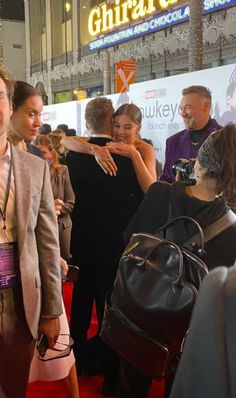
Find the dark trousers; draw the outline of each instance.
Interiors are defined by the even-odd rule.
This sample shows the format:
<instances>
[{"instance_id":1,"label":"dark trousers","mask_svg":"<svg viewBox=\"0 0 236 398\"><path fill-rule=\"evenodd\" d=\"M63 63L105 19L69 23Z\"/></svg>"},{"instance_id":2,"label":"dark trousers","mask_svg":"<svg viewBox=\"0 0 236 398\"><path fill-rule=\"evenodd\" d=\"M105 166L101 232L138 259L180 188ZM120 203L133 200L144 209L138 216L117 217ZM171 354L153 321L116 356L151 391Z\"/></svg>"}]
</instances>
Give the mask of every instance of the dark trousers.
<instances>
[{"instance_id":1,"label":"dark trousers","mask_svg":"<svg viewBox=\"0 0 236 398\"><path fill-rule=\"evenodd\" d=\"M150 377L146 376L139 372L135 367L125 360L121 358L120 363L120 369L118 379L117 398L147 398L151 387L152 380Z\"/></svg>"},{"instance_id":2,"label":"dark trousers","mask_svg":"<svg viewBox=\"0 0 236 398\"><path fill-rule=\"evenodd\" d=\"M98 322L98 329L97 334L99 334L101 328L105 305L106 296L108 292L112 288L113 284L114 275L108 275L104 273L99 273L99 270L89 269L81 267L78 280L74 285L72 299L70 324L71 334L75 342L74 349L77 362L83 367L82 363L85 361L87 363L92 361L91 355L95 358L98 356L97 351L101 349L102 346L96 347L96 341L93 342L92 350L89 349L87 342L87 336L91 321L94 301L95 303Z\"/></svg>"},{"instance_id":3,"label":"dark trousers","mask_svg":"<svg viewBox=\"0 0 236 398\"><path fill-rule=\"evenodd\" d=\"M118 379L117 398L148 398L152 382L152 378L147 376L143 374L131 364L124 359L120 359L120 369ZM171 390L174 378L176 368L173 368L173 370L169 372L168 376L165 380L165 398L168 398Z\"/></svg>"},{"instance_id":4,"label":"dark trousers","mask_svg":"<svg viewBox=\"0 0 236 398\"><path fill-rule=\"evenodd\" d=\"M80 269L80 272L78 280L74 285L72 298L70 323L71 327L71 333L74 340L83 342L87 340L87 333L90 326L92 315L93 305L95 301L98 323L98 330L100 330L102 322L104 309L105 305L105 300L108 288L106 283L98 279L89 272Z\"/></svg>"},{"instance_id":5,"label":"dark trousers","mask_svg":"<svg viewBox=\"0 0 236 398\"><path fill-rule=\"evenodd\" d=\"M0 397L13 398L24 398L26 394L31 360L34 352L35 341L30 333L24 316L22 295L19 287L14 288L2 289L0 291Z\"/></svg>"}]
</instances>

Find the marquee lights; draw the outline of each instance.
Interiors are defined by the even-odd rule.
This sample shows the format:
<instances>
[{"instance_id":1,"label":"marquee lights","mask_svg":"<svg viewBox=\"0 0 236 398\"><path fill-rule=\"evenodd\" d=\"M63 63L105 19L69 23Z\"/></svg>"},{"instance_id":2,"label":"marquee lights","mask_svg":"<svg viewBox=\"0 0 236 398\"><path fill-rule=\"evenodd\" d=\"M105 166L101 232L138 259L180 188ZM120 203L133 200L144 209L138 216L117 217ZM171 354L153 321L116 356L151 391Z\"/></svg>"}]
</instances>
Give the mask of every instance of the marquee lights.
<instances>
[{"instance_id":1,"label":"marquee lights","mask_svg":"<svg viewBox=\"0 0 236 398\"><path fill-rule=\"evenodd\" d=\"M92 9L89 15L88 22L88 30L91 36L96 36L102 33L109 31L126 23L140 19L152 14L158 10L165 10L171 6L178 3L183 2L182 0L129 0L123 1L119 0L115 0L115 5L112 7L104 3L99 6Z\"/></svg>"},{"instance_id":2,"label":"marquee lights","mask_svg":"<svg viewBox=\"0 0 236 398\"><path fill-rule=\"evenodd\" d=\"M96 36L103 35L112 30L120 30L119 27L130 22L135 22L139 19L145 18L152 14L157 14L168 13L169 18L172 14L171 7L173 6L177 7L189 2L182 0L115 0L114 5L109 5L104 2L97 7L93 8L90 13L88 19L88 30L91 36ZM225 7L236 5L236 0L203 0L203 13L215 11ZM184 10L188 5L181 8L182 12L178 22L183 22L188 11ZM167 21L166 26L170 26L172 24ZM178 23L175 17L174 23ZM129 27L125 32L129 30L131 29ZM185 16L181 15L185 13ZM159 18L155 18L156 21ZM92 46L93 42L90 42ZM173 10L174 14L175 10Z\"/></svg>"},{"instance_id":3,"label":"marquee lights","mask_svg":"<svg viewBox=\"0 0 236 398\"><path fill-rule=\"evenodd\" d=\"M159 29L162 29L177 23L186 21L189 17L189 6L184 6L182 8L161 14L158 16L149 20L129 27L130 28L125 29L109 34L90 42L89 45L89 50L93 51L107 47L121 42L130 39L149 33L151 33Z\"/></svg>"},{"instance_id":4,"label":"marquee lights","mask_svg":"<svg viewBox=\"0 0 236 398\"><path fill-rule=\"evenodd\" d=\"M189 16L189 7L187 4L183 7L172 9L168 9L162 12L157 14L152 18L137 24L132 25L125 29L117 29L109 34L104 35L94 40L89 42L89 50L94 51L114 45L127 40L132 39L145 34L151 33L156 31L188 20ZM223 8L232 6L236 5L236 0L203 0L203 13L205 14L211 12L216 11ZM151 10L154 5L154 1L146 0L147 9ZM117 4L120 1L116 0ZM164 5L164 2L161 3Z\"/></svg>"}]
</instances>

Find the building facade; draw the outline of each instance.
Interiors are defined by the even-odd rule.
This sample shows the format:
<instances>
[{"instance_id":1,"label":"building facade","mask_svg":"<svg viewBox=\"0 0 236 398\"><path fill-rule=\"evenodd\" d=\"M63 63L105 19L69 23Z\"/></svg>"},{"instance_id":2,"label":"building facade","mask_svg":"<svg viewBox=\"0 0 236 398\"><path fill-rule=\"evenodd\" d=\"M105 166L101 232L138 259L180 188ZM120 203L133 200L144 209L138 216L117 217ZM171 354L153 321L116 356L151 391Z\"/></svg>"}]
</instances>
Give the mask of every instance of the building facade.
<instances>
[{"instance_id":1,"label":"building facade","mask_svg":"<svg viewBox=\"0 0 236 398\"><path fill-rule=\"evenodd\" d=\"M115 91L115 66L121 60L135 60L137 64L137 82L182 73L188 71L189 31L188 12L188 1L178 0L110 0L103 1L97 0L25 0L27 80L38 87L50 103L82 98ZM203 26L204 48L204 68L212 67L236 62L236 0L203 0L204 14Z\"/></svg>"},{"instance_id":2,"label":"building facade","mask_svg":"<svg viewBox=\"0 0 236 398\"><path fill-rule=\"evenodd\" d=\"M0 3L0 64L6 65L12 72L15 78L19 80L26 80L26 42L25 35L24 12L24 0L1 0Z\"/></svg>"}]
</instances>

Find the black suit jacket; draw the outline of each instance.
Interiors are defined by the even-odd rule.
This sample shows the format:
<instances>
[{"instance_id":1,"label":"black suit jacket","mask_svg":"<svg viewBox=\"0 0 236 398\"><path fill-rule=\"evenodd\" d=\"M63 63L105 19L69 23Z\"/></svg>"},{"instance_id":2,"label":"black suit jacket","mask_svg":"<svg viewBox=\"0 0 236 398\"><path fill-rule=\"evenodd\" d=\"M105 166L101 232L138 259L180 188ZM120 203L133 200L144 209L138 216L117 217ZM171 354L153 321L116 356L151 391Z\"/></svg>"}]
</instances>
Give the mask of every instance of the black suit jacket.
<instances>
[{"instance_id":1,"label":"black suit jacket","mask_svg":"<svg viewBox=\"0 0 236 398\"><path fill-rule=\"evenodd\" d=\"M43 156L41 150L36 146L30 143L26 142L28 152L41 158L43 158Z\"/></svg>"},{"instance_id":2,"label":"black suit jacket","mask_svg":"<svg viewBox=\"0 0 236 398\"><path fill-rule=\"evenodd\" d=\"M116 265L122 251L124 247L122 235L129 222L136 211L143 197L143 192L139 186L131 160L115 154L114 159L118 167L118 171L116 176L106 175L97 163L94 156L72 152L68 152L67 163L70 175L72 185L75 195L75 206L72 215L73 224L71 250L73 255L78 259L80 268L84 263L88 267L94 268L98 266L105 269L111 267L111 264ZM90 138L91 143L103 146L110 140L106 138Z\"/></svg>"}]
</instances>

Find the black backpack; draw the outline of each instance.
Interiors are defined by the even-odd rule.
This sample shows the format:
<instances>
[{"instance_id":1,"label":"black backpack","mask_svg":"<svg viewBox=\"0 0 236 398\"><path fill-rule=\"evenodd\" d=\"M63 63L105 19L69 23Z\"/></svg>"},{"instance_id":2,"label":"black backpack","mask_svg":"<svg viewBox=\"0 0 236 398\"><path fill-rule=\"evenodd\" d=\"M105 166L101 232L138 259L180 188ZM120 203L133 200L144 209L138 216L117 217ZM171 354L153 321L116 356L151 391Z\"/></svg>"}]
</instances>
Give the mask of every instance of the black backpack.
<instances>
[{"instance_id":1,"label":"black backpack","mask_svg":"<svg viewBox=\"0 0 236 398\"><path fill-rule=\"evenodd\" d=\"M193 307L196 300L198 289L203 279L208 272L206 264L200 257L204 254L204 243L214 237L235 222L235 216L231 211L207 229L205 239L200 225L193 219L185 216L177 218L166 224L157 235L139 233L133 235L121 258L112 294L108 300L101 332L101 339L123 358L132 364L143 373L157 379L162 378L166 373L173 359L179 351L183 340L187 332ZM171 225L181 221L194 223L198 228L198 234L181 246L165 238L166 234Z\"/></svg>"}]
</instances>

